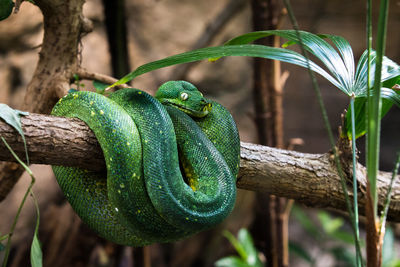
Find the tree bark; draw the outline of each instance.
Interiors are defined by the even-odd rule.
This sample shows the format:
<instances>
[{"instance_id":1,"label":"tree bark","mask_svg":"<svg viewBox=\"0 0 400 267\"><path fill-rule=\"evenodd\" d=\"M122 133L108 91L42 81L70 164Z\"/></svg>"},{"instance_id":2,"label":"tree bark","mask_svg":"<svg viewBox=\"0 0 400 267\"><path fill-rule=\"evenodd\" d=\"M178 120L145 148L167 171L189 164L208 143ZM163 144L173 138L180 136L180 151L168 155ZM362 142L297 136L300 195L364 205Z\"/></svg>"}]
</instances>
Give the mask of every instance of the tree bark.
<instances>
[{"instance_id":1,"label":"tree bark","mask_svg":"<svg viewBox=\"0 0 400 267\"><path fill-rule=\"evenodd\" d=\"M90 30L90 23L82 16L82 7L85 1L83 0L72 0L68 1L60 0L38 0L34 3L39 7L43 14L44 20L44 36L43 41L39 55L39 61L32 79L27 88L24 101L24 109L32 112L43 113L49 113L51 109L59 98L63 96L69 89L70 80L79 64L79 48L80 36ZM0 163L0 201L4 198L13 187L18 180L14 177L20 177L23 172L22 167L5 163Z\"/></svg>"},{"instance_id":2,"label":"tree bark","mask_svg":"<svg viewBox=\"0 0 400 267\"><path fill-rule=\"evenodd\" d=\"M271 194L292 199L309 206L323 208L329 208L346 211L345 200L341 189L340 180L330 153L320 154L308 154L241 142L241 156L240 169L237 181L238 188ZM105 165L101 149L93 133L84 122L75 119L35 114L31 114L21 118L22 127L24 131L31 163L82 167L93 170L103 170ZM0 133L22 159L24 158L24 147L21 138L15 130L4 122L0 120ZM400 183L395 183L393 190L388 219L392 221L400 222ZM367 181L365 167L358 163L357 174L359 186L359 199L360 211L364 211ZM391 179L391 173L381 171L378 178L379 198L381 208ZM14 160L2 142L0 142L0 160L7 161ZM351 177L347 177L348 183L348 193L352 197Z\"/></svg>"}]
</instances>

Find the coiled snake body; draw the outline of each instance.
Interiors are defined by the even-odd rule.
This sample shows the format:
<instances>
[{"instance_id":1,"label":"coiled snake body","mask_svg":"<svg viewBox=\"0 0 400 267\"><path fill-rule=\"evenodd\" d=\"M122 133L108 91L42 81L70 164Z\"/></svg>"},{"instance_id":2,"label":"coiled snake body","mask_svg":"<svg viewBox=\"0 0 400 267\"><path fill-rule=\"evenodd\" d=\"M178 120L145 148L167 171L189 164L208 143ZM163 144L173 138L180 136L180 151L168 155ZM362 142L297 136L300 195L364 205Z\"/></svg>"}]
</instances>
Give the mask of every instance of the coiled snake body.
<instances>
[{"instance_id":1,"label":"coiled snake body","mask_svg":"<svg viewBox=\"0 0 400 267\"><path fill-rule=\"evenodd\" d=\"M100 173L72 167L53 166L53 171L62 190L76 212L86 224L101 236L116 243L133 246L141 246L157 242L167 242L176 240L211 227L220 222L229 214L234 205L236 193L235 182L239 166L239 138L236 126L229 112L217 103L206 100L192 84L184 81L171 81L162 85L157 92L155 98L146 93L136 89L121 89L108 97L92 92L72 92L60 99L52 111L53 115L79 118L85 122L94 132L103 151L107 168L106 173Z\"/></svg>"}]
</instances>

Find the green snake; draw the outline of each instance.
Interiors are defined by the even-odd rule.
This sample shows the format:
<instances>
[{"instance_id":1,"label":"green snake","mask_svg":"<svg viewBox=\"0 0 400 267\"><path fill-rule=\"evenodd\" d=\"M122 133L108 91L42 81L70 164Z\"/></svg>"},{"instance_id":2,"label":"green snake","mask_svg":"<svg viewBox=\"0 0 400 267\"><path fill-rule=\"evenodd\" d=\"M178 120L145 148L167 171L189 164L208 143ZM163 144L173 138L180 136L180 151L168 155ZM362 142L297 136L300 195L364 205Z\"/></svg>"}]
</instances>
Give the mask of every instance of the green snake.
<instances>
[{"instance_id":1,"label":"green snake","mask_svg":"<svg viewBox=\"0 0 400 267\"><path fill-rule=\"evenodd\" d=\"M142 246L157 242L171 242L209 228L221 222L233 210L236 194L236 177L239 169L240 143L237 129L231 115L222 105L204 98L194 85L185 81L170 81L163 84L156 93L155 97L137 89L129 88L118 90L107 97L101 94L85 91L71 92L59 100L52 111L53 115L78 118L85 122L94 133L103 151L106 167L105 172L98 172L77 168L58 166L52 166L61 189L75 211L87 225L99 235L113 242L131 246Z\"/></svg>"}]
</instances>

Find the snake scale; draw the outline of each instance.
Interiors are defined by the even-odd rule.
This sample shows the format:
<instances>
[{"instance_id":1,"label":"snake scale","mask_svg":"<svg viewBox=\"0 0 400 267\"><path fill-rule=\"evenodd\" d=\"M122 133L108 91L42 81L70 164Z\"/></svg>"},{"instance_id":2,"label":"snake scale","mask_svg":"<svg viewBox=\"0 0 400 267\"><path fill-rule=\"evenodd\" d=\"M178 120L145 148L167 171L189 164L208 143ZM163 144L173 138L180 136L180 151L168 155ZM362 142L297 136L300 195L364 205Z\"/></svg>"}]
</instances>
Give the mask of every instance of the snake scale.
<instances>
[{"instance_id":1,"label":"snake scale","mask_svg":"<svg viewBox=\"0 0 400 267\"><path fill-rule=\"evenodd\" d=\"M185 81L168 81L161 86L154 97L138 89L128 88L116 91L108 97L94 92L82 91L71 92L59 100L52 111L53 115L78 118L84 121L94 133L103 151L107 169L101 173L79 168L52 166L61 189L75 211L87 225L99 235L113 242L131 246L142 246L157 242L171 242L209 228L221 222L233 210L236 194L235 180L238 172L240 155L240 143L237 129L231 115L222 105L204 98L194 85Z\"/></svg>"}]
</instances>

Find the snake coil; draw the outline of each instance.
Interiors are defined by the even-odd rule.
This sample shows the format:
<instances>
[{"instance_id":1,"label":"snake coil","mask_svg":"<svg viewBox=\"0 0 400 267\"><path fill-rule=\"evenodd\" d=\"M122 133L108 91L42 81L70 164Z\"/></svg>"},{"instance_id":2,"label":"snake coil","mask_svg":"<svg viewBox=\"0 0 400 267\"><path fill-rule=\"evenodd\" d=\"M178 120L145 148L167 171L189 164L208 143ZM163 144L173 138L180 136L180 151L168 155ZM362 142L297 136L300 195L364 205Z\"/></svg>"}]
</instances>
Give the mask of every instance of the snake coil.
<instances>
[{"instance_id":1,"label":"snake coil","mask_svg":"<svg viewBox=\"0 0 400 267\"><path fill-rule=\"evenodd\" d=\"M221 222L233 210L236 194L235 182L238 171L240 142L236 126L229 112L219 104L205 99L195 86L185 81L171 81L162 85L157 92L155 98L142 91L130 88L117 91L108 97L92 92L72 92L60 99L53 109L52 115L78 118L84 121L94 133L103 151L107 170L101 173L78 168L53 166L53 170L60 186L71 206L86 224L101 236L116 243L133 246L141 246L157 242L167 242L174 241L211 227Z\"/></svg>"}]
</instances>

